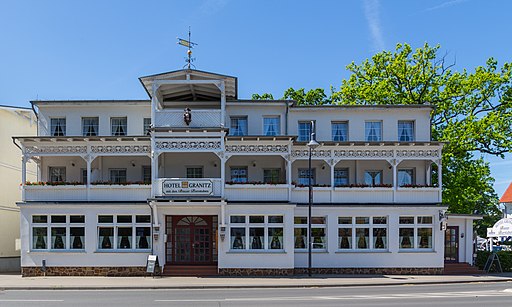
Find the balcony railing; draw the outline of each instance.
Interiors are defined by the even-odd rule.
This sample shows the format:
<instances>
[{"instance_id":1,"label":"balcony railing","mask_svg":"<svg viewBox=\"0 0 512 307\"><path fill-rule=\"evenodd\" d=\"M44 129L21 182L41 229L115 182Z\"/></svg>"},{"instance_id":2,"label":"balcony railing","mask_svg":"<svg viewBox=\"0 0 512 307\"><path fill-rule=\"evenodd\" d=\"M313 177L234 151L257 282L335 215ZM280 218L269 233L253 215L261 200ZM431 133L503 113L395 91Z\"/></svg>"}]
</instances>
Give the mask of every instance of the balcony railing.
<instances>
[{"instance_id":1,"label":"balcony railing","mask_svg":"<svg viewBox=\"0 0 512 307\"><path fill-rule=\"evenodd\" d=\"M132 184L128 185L91 185L88 191L86 185L63 185L49 186L33 185L25 186L25 201L147 201L151 193L151 185L137 184Z\"/></svg>"},{"instance_id":2,"label":"balcony railing","mask_svg":"<svg viewBox=\"0 0 512 307\"><path fill-rule=\"evenodd\" d=\"M225 187L225 197L228 201L232 200L233 201L288 201L288 194L289 184L228 184Z\"/></svg>"},{"instance_id":3,"label":"balcony railing","mask_svg":"<svg viewBox=\"0 0 512 307\"><path fill-rule=\"evenodd\" d=\"M184 110L164 110L162 111L157 111L155 115L155 127L184 127L201 128L216 127L220 127L222 122L221 119L221 110L191 110L192 119L188 126L185 123L183 118Z\"/></svg>"}]
</instances>

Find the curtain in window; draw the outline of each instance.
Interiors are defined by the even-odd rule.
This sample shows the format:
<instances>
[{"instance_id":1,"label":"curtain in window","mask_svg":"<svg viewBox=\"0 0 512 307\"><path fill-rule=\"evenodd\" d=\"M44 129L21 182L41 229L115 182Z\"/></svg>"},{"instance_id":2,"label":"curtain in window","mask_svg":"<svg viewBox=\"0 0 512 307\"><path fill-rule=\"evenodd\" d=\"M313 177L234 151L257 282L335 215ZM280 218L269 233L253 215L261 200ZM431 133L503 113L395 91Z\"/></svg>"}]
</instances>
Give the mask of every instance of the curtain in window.
<instances>
[{"instance_id":1,"label":"curtain in window","mask_svg":"<svg viewBox=\"0 0 512 307\"><path fill-rule=\"evenodd\" d=\"M310 141L311 133L311 122L301 122L299 123L298 136L298 141Z\"/></svg>"},{"instance_id":2,"label":"curtain in window","mask_svg":"<svg viewBox=\"0 0 512 307\"><path fill-rule=\"evenodd\" d=\"M247 118L232 118L231 121L231 131L232 129L231 135L238 136L239 136L247 135Z\"/></svg>"},{"instance_id":3,"label":"curtain in window","mask_svg":"<svg viewBox=\"0 0 512 307\"><path fill-rule=\"evenodd\" d=\"M332 128L332 140L335 141L347 141L347 128L346 123L333 123L331 124Z\"/></svg>"},{"instance_id":4,"label":"curtain in window","mask_svg":"<svg viewBox=\"0 0 512 307\"><path fill-rule=\"evenodd\" d=\"M112 135L116 136L125 135L126 135L126 127L127 121L126 123L126 118L112 118Z\"/></svg>"},{"instance_id":5,"label":"curtain in window","mask_svg":"<svg viewBox=\"0 0 512 307\"><path fill-rule=\"evenodd\" d=\"M264 135L269 136L274 136L279 134L278 132L279 126L278 128L279 122L278 118L264 118Z\"/></svg>"},{"instance_id":6,"label":"curtain in window","mask_svg":"<svg viewBox=\"0 0 512 307\"><path fill-rule=\"evenodd\" d=\"M398 185L401 186L413 184L413 171L411 170L399 170L398 173Z\"/></svg>"},{"instance_id":7,"label":"curtain in window","mask_svg":"<svg viewBox=\"0 0 512 307\"><path fill-rule=\"evenodd\" d=\"M51 132L52 136L65 136L66 126L66 122L65 118L55 118L51 119Z\"/></svg>"},{"instance_id":8,"label":"curtain in window","mask_svg":"<svg viewBox=\"0 0 512 307\"><path fill-rule=\"evenodd\" d=\"M366 122L365 125L365 129L366 141L380 141L381 139L381 122Z\"/></svg>"},{"instance_id":9,"label":"curtain in window","mask_svg":"<svg viewBox=\"0 0 512 307\"><path fill-rule=\"evenodd\" d=\"M398 133L399 141L403 141L407 142L409 141L413 141L413 123L411 122L399 122L398 125Z\"/></svg>"},{"instance_id":10,"label":"curtain in window","mask_svg":"<svg viewBox=\"0 0 512 307\"><path fill-rule=\"evenodd\" d=\"M94 136L98 135L98 119L96 118L83 118L83 135L86 136Z\"/></svg>"}]
</instances>

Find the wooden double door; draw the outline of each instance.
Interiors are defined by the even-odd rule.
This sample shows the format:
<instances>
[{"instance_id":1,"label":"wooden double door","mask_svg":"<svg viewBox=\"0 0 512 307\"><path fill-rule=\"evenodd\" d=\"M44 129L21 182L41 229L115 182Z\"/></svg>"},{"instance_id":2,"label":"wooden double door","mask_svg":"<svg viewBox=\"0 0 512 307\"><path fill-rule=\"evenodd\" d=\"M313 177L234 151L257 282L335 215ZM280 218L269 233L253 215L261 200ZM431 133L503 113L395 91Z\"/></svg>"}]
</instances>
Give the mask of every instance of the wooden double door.
<instances>
[{"instance_id":1,"label":"wooden double door","mask_svg":"<svg viewBox=\"0 0 512 307\"><path fill-rule=\"evenodd\" d=\"M214 236L215 231L212 219L212 216L191 216L166 216L166 223L167 240L166 245L166 262L170 264L183 265L206 265L215 263L213 255L215 245Z\"/></svg>"}]
</instances>

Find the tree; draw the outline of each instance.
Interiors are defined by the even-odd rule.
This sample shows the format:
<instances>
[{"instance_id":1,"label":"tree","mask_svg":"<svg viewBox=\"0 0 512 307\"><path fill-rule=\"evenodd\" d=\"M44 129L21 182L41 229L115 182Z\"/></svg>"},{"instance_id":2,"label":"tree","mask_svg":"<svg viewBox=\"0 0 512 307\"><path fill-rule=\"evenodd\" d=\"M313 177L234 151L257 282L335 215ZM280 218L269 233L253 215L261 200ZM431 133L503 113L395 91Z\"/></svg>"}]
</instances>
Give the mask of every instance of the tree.
<instances>
[{"instance_id":1,"label":"tree","mask_svg":"<svg viewBox=\"0 0 512 307\"><path fill-rule=\"evenodd\" d=\"M440 45L433 47L427 44L413 51L409 44L398 44L395 52L383 51L364 61L360 64L351 63L346 68L353 73L347 80L343 80L339 91L333 92L332 99L334 104L363 104L367 105L390 104L429 104L435 107L432 114L432 140L448 142L443 151L443 198L445 203L449 204L449 211L453 213L478 213L496 215L497 197L492 187L493 182L488 165L480 158L475 158L474 154L487 154L501 156L512 150L512 67L508 62L499 68L495 59L488 59L485 66L480 66L470 73L465 69L461 72L453 71L454 63L447 64L445 55L438 55Z\"/></svg>"},{"instance_id":2,"label":"tree","mask_svg":"<svg viewBox=\"0 0 512 307\"><path fill-rule=\"evenodd\" d=\"M252 100L274 100L274 98L272 94L268 93L264 93L262 94L252 94Z\"/></svg>"},{"instance_id":3,"label":"tree","mask_svg":"<svg viewBox=\"0 0 512 307\"><path fill-rule=\"evenodd\" d=\"M329 102L325 93L324 89L320 88L308 90L306 93L304 87L297 90L291 87L286 90L284 94L282 99L295 100L298 105L319 105L324 104Z\"/></svg>"}]
</instances>

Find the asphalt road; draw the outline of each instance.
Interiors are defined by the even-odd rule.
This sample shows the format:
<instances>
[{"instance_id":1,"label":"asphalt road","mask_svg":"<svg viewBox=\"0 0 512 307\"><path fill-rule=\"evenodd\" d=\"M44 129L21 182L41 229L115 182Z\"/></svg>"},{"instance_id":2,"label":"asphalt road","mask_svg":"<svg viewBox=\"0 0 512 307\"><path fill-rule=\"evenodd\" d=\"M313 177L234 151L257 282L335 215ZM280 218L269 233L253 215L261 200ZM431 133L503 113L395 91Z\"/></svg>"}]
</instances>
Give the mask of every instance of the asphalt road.
<instances>
[{"instance_id":1,"label":"asphalt road","mask_svg":"<svg viewBox=\"0 0 512 307\"><path fill-rule=\"evenodd\" d=\"M254 289L206 289L184 290L12 290L0 291L0 306L71 306L75 307L84 306L192 306L263 306L370 306L453 306L512 306L512 282L501 283L479 283L428 285L380 286L356 287L318 288Z\"/></svg>"}]
</instances>

